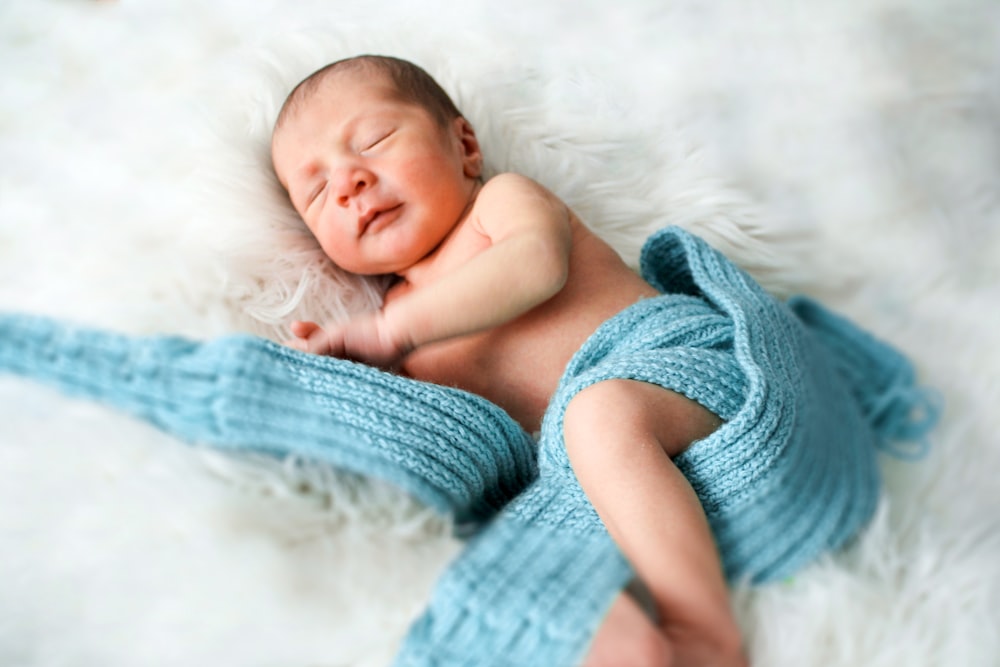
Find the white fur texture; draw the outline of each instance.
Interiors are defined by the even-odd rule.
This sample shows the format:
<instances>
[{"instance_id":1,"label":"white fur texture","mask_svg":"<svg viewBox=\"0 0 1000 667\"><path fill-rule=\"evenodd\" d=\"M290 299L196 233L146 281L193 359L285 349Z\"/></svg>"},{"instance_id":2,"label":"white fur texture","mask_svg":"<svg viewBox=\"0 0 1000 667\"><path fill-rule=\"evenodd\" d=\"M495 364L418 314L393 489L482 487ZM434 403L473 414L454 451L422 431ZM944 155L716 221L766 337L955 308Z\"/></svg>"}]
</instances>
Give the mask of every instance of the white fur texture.
<instances>
[{"instance_id":1,"label":"white fur texture","mask_svg":"<svg viewBox=\"0 0 1000 667\"><path fill-rule=\"evenodd\" d=\"M1000 665L1000 438L1000 352L1000 49L1000 10L990 1L826 0L701 3L694 0L633 2L333 0L295 2L7 0L0 9L0 309L40 312L136 333L171 332L203 337L241 329L279 338L291 316L340 317L378 301L377 288L332 270L290 213L268 169L268 133L275 112L289 86L330 59L358 52L384 52L414 59L438 77L477 127L492 171L518 169L553 188L631 261L650 230L675 222L706 236L778 293L811 292L902 347L948 403L929 458L918 464L884 461L888 492L876 521L850 549L828 557L788 582L734 593L755 666ZM384 666L457 545L444 522L392 489L302 462L227 456L182 444L126 417L16 379L0 376L0 664L22 667L225 665L244 667Z\"/></svg>"}]
</instances>

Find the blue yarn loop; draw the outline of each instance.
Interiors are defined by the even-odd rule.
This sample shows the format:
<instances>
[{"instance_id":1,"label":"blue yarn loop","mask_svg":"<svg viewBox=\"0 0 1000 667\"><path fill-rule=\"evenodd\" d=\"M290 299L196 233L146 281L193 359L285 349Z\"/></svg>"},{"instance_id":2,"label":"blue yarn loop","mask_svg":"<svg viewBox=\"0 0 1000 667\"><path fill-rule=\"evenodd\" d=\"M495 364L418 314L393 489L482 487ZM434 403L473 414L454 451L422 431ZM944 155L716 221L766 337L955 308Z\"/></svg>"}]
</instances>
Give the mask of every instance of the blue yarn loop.
<instances>
[{"instance_id":1,"label":"blue yarn loop","mask_svg":"<svg viewBox=\"0 0 1000 667\"><path fill-rule=\"evenodd\" d=\"M425 613L414 623L397 657L396 667L567 667L578 664L608 607L633 575L570 470L561 428L567 405L583 387L611 378L635 379L678 391L716 411L726 423L675 459L700 498L730 580L768 581L788 577L826 551L840 547L858 533L874 512L881 488L875 454L878 447L909 458L926 452L926 435L940 412L930 393L915 387L913 369L899 352L803 296L781 303L705 242L674 226L654 234L642 249L642 275L664 295L642 301L605 322L572 358L546 413L536 459L536 444L502 409L472 394L395 376L351 362L302 354L257 338L234 335L205 343L167 336L133 338L26 315L0 315L0 370L48 382L66 392L108 402L180 437L229 450L257 450L325 461L358 473L383 478L478 531L440 579ZM915 449L898 448L901 441L918 442Z\"/></svg>"},{"instance_id":2,"label":"blue yarn loop","mask_svg":"<svg viewBox=\"0 0 1000 667\"><path fill-rule=\"evenodd\" d=\"M877 444L880 450L898 459L914 462L922 459L929 453L930 443L927 433L939 419L942 408L942 403L939 393L928 390L914 387L906 379L902 379L886 391L872 404L866 407L872 418L873 426L881 436Z\"/></svg>"}]
</instances>

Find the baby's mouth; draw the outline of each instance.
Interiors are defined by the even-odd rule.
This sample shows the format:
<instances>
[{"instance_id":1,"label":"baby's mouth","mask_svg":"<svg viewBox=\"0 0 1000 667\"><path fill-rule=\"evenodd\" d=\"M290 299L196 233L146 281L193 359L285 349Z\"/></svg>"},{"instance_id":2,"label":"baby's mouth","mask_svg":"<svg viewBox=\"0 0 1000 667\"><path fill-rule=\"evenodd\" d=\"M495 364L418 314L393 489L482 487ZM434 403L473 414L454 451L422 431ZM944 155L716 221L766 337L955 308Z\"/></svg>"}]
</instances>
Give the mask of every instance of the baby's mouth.
<instances>
[{"instance_id":1,"label":"baby's mouth","mask_svg":"<svg viewBox=\"0 0 1000 667\"><path fill-rule=\"evenodd\" d=\"M398 204L384 209L373 209L362 215L359 219L359 230L361 235L377 232L394 220L402 204Z\"/></svg>"}]
</instances>

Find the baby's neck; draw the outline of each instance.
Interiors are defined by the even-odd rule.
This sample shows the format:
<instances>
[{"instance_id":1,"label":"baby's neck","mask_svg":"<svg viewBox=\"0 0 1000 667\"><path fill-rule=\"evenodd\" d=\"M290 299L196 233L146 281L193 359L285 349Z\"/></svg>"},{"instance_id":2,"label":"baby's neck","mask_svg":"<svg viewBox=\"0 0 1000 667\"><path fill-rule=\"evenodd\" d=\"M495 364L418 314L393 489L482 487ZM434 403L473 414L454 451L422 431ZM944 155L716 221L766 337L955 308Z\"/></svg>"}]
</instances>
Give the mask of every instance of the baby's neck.
<instances>
[{"instance_id":1,"label":"baby's neck","mask_svg":"<svg viewBox=\"0 0 1000 667\"><path fill-rule=\"evenodd\" d=\"M474 206L483 184L479 179L470 179L470 191L466 205L443 239L424 256L409 266L395 273L399 280L397 284L416 286L425 284L433 280L442 270L454 268L454 262L450 261L454 251L448 251L459 231L464 228L474 215ZM442 255L445 261L441 263Z\"/></svg>"}]
</instances>

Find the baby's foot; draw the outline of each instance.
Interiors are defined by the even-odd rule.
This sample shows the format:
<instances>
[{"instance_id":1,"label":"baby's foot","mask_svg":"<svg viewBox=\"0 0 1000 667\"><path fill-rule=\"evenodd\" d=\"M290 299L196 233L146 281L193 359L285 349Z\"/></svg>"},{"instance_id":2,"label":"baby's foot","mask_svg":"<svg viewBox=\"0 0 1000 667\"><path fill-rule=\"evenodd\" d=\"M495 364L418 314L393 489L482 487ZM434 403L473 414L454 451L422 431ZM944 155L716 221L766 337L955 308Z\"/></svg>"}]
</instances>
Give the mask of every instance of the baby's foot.
<instances>
[{"instance_id":1,"label":"baby's foot","mask_svg":"<svg viewBox=\"0 0 1000 667\"><path fill-rule=\"evenodd\" d=\"M595 636L582 667L670 667L673 663L673 652L667 639L642 610L633 598L623 592L616 599Z\"/></svg>"}]
</instances>

